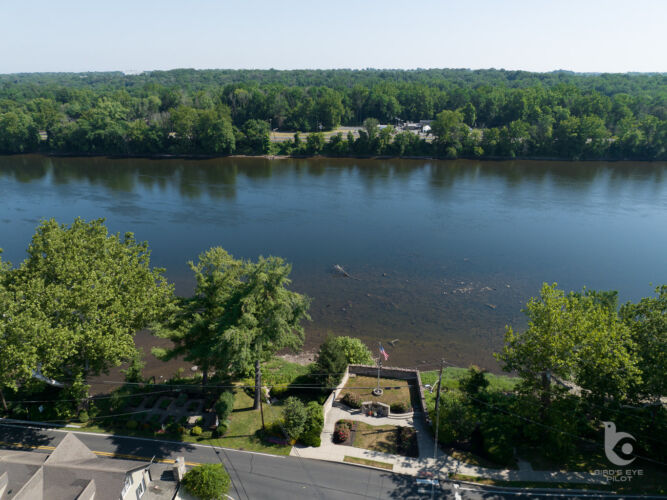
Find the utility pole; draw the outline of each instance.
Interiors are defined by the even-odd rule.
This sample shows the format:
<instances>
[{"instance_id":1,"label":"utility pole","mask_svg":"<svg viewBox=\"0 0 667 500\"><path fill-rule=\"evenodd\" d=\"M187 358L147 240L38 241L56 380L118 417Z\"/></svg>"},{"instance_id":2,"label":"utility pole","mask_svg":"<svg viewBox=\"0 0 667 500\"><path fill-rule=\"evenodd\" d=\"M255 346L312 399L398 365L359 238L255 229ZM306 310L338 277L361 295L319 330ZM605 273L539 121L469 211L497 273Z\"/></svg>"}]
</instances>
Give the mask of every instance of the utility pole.
<instances>
[{"instance_id":1,"label":"utility pole","mask_svg":"<svg viewBox=\"0 0 667 500\"><path fill-rule=\"evenodd\" d=\"M444 357L441 360L438 383L437 386L438 386L437 390L435 408L435 415L436 421L435 432L434 453L433 452L434 463L437 459L438 445L439 417L440 395L441 389L442 373L443 375ZM430 480L432 481L431 496L432 500L434 497L434 477ZM437 467L437 463L433 464L438 468Z\"/></svg>"},{"instance_id":2,"label":"utility pole","mask_svg":"<svg viewBox=\"0 0 667 500\"><path fill-rule=\"evenodd\" d=\"M441 362L439 374L438 387L436 396L435 411L436 418L435 435L434 459L437 459L438 443L439 419L440 394L441 390L441 384L443 371L444 359L441 359Z\"/></svg>"},{"instance_id":3,"label":"utility pole","mask_svg":"<svg viewBox=\"0 0 667 500\"><path fill-rule=\"evenodd\" d=\"M262 430L265 430L265 425L263 411L263 400L262 402L263 396L263 389L260 385L260 410L262 426Z\"/></svg>"}]
</instances>

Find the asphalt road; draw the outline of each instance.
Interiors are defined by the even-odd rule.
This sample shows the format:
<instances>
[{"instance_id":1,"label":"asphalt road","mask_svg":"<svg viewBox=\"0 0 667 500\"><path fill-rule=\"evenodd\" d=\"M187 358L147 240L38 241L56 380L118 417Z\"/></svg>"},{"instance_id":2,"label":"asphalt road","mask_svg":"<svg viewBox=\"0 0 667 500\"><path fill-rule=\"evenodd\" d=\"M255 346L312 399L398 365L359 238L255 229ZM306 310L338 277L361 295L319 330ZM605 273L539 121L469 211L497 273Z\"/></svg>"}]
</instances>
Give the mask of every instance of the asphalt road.
<instances>
[{"instance_id":1,"label":"asphalt road","mask_svg":"<svg viewBox=\"0 0 667 500\"><path fill-rule=\"evenodd\" d=\"M230 494L236 500L261 499L284 500L313 499L431 499L431 486L420 483L416 478L357 466L306 459L253 453L201 445L117 436L108 436L76 432L77 437L93 451L130 456L148 461L153 457L170 460L182 455L188 463L209 463L222 462L229 473L233 484ZM552 499L559 498L606 498L600 495L573 496L567 493L555 493L539 495L529 491L506 492L444 482L434 490L434 498L451 498L456 500L505 499L520 497ZM39 447L34 451L48 453L64 436L63 431L31 428L0 424L0 447L6 448L15 446L19 443L24 446Z\"/></svg>"}]
</instances>

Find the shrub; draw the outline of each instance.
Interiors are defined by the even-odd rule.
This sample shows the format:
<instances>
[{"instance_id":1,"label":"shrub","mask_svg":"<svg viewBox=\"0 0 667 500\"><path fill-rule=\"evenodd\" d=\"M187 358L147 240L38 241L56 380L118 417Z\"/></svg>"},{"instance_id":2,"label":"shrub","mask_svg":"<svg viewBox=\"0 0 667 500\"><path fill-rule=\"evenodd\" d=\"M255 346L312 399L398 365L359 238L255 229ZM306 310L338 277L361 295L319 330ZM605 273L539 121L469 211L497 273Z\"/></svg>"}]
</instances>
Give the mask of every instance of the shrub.
<instances>
[{"instance_id":1,"label":"shrub","mask_svg":"<svg viewBox=\"0 0 667 500\"><path fill-rule=\"evenodd\" d=\"M468 369L463 377L459 381L459 388L462 393L466 395L469 399L478 397L479 393L485 391L489 385L489 381L486 377L486 371L479 368L473 365Z\"/></svg>"},{"instance_id":2,"label":"shrub","mask_svg":"<svg viewBox=\"0 0 667 500\"><path fill-rule=\"evenodd\" d=\"M319 447L321 444L321 438L320 438L323 428L324 420L323 407L315 401L311 401L306 407L306 411L307 417L303 432L300 438L299 438L302 443L307 446Z\"/></svg>"},{"instance_id":3,"label":"shrub","mask_svg":"<svg viewBox=\"0 0 667 500\"><path fill-rule=\"evenodd\" d=\"M161 400L159 407L164 410L168 408L172 401L172 399L168 398Z\"/></svg>"},{"instance_id":4,"label":"shrub","mask_svg":"<svg viewBox=\"0 0 667 500\"><path fill-rule=\"evenodd\" d=\"M360 339L347 336L341 336L339 337L335 337L333 343L344 355L348 364L374 365L373 357L371 352L365 344Z\"/></svg>"},{"instance_id":5,"label":"shrub","mask_svg":"<svg viewBox=\"0 0 667 500\"><path fill-rule=\"evenodd\" d=\"M270 391L270 395L279 399L285 395L288 392L289 388L287 385L283 384L279 385L275 385L271 387Z\"/></svg>"},{"instance_id":6,"label":"shrub","mask_svg":"<svg viewBox=\"0 0 667 500\"><path fill-rule=\"evenodd\" d=\"M192 436L201 436L202 432L203 432L201 427L199 426L194 426L191 430L190 432Z\"/></svg>"},{"instance_id":7,"label":"shrub","mask_svg":"<svg viewBox=\"0 0 667 500\"><path fill-rule=\"evenodd\" d=\"M350 428L346 425L338 425L334 431L334 443L342 443L348 440L350 436Z\"/></svg>"},{"instance_id":8,"label":"shrub","mask_svg":"<svg viewBox=\"0 0 667 500\"><path fill-rule=\"evenodd\" d=\"M295 397L290 397L286 400L283 412L284 428L288 436L292 439L298 439L304 430L307 417L306 409L301 400Z\"/></svg>"},{"instance_id":9,"label":"shrub","mask_svg":"<svg viewBox=\"0 0 667 500\"><path fill-rule=\"evenodd\" d=\"M345 404L351 408L357 409L361 408L361 400L360 396L354 393L347 392L349 393L345 393L341 401Z\"/></svg>"},{"instance_id":10,"label":"shrub","mask_svg":"<svg viewBox=\"0 0 667 500\"><path fill-rule=\"evenodd\" d=\"M137 429L138 425L138 422L135 420L128 420L126 423L126 428L130 430L134 430Z\"/></svg>"},{"instance_id":11,"label":"shrub","mask_svg":"<svg viewBox=\"0 0 667 500\"><path fill-rule=\"evenodd\" d=\"M222 464L204 464L193 468L187 472L183 478L182 482L187 492L192 495L203 500L221 500L227 493L231 484L230 478Z\"/></svg>"},{"instance_id":12,"label":"shrub","mask_svg":"<svg viewBox=\"0 0 667 500\"><path fill-rule=\"evenodd\" d=\"M89 421L89 416L87 411L84 410L80 412L78 417L80 422L85 423Z\"/></svg>"},{"instance_id":13,"label":"shrub","mask_svg":"<svg viewBox=\"0 0 667 500\"><path fill-rule=\"evenodd\" d=\"M440 422L439 429L439 441L443 444L448 445L458 442L464 442L469 440L475 428L477 420L474 410L470 405L466 404L464 397L459 394L449 393L441 394L441 403L439 413ZM429 409L433 423L436 417L434 408Z\"/></svg>"},{"instance_id":14,"label":"shrub","mask_svg":"<svg viewBox=\"0 0 667 500\"><path fill-rule=\"evenodd\" d=\"M125 381L133 383L140 382L144 382L143 378L142 373L145 363L143 360L144 354L143 349L139 348L135 352L132 356L130 363L127 369L120 370L125 377Z\"/></svg>"},{"instance_id":15,"label":"shrub","mask_svg":"<svg viewBox=\"0 0 667 500\"><path fill-rule=\"evenodd\" d=\"M225 436L224 435L228 428L228 421L224 421L220 423L216 429L216 436L219 437Z\"/></svg>"},{"instance_id":16,"label":"shrub","mask_svg":"<svg viewBox=\"0 0 667 500\"><path fill-rule=\"evenodd\" d=\"M234 403L234 396L233 392L225 391L219 397L215 405L215 410L219 420L223 421L228 419L233 409Z\"/></svg>"},{"instance_id":17,"label":"shrub","mask_svg":"<svg viewBox=\"0 0 667 500\"><path fill-rule=\"evenodd\" d=\"M327 387L335 387L340 381L347 366L347 360L344 353L336 344L336 337L329 335L319 349L316 362L318 373L318 381L323 385Z\"/></svg>"},{"instance_id":18,"label":"shrub","mask_svg":"<svg viewBox=\"0 0 667 500\"><path fill-rule=\"evenodd\" d=\"M391 414L392 413L396 413L398 414L407 413L411 411L411 407L404 402L395 402L390 405Z\"/></svg>"}]
</instances>

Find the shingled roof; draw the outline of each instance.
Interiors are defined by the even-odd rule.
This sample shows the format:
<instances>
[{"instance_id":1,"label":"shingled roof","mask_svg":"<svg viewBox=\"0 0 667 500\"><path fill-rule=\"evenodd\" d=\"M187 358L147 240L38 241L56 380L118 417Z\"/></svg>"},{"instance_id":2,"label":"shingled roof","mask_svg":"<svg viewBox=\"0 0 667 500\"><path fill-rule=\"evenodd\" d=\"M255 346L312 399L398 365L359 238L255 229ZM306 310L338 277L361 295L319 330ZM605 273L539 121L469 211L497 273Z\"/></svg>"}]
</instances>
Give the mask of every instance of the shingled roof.
<instances>
[{"instance_id":1,"label":"shingled roof","mask_svg":"<svg viewBox=\"0 0 667 500\"><path fill-rule=\"evenodd\" d=\"M127 473L150 466L150 462L111 459L98 457L72 433L67 433L50 455L27 451L0 450L0 500L10 499L15 500L72 500L82 498L93 498L97 500L116 500L120 498Z\"/></svg>"}]
</instances>

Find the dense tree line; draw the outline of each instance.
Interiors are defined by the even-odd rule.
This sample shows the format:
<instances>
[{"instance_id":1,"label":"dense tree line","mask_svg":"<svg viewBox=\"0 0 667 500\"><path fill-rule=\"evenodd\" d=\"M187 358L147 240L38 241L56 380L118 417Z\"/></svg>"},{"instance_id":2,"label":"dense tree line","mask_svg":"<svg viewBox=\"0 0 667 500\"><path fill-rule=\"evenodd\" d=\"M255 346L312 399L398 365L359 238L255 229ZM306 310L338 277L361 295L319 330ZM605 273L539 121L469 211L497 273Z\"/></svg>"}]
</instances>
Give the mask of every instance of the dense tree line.
<instances>
[{"instance_id":1,"label":"dense tree line","mask_svg":"<svg viewBox=\"0 0 667 500\"><path fill-rule=\"evenodd\" d=\"M496 355L504 370L518 374L519 382L511 391L502 386L490 387L490 379L479 369L472 367L453 390L443 393L440 410L440 440L445 444L467 449L503 464L511 463L515 455L537 450L560 466L575 466L584 455L590 463L605 463L603 448L604 423L610 421L636 438L631 454L644 466L664 466L667 455L664 445L667 434L667 409L664 404L667 372L667 284L657 287L654 295L619 306L617 292L588 290L567 293L553 285L544 284L539 296L531 299L524 310L529 326L520 333L507 326L504 349ZM434 404L428 406L435 419Z\"/></svg>"},{"instance_id":2,"label":"dense tree line","mask_svg":"<svg viewBox=\"0 0 667 500\"><path fill-rule=\"evenodd\" d=\"M535 73L494 70L361 70L264 71L236 70L176 70L127 75L120 73L59 73L0 75L0 153L50 152L90 154L240 154L419 155L446 157L523 157L667 159L667 77L662 74L576 74L567 72ZM409 132L377 127L378 123L394 125L399 121L434 120L432 141ZM281 144L271 144L270 129L313 132L305 141L298 137ZM316 133L343 125L365 125L360 136L335 135L326 140Z\"/></svg>"}]
</instances>

